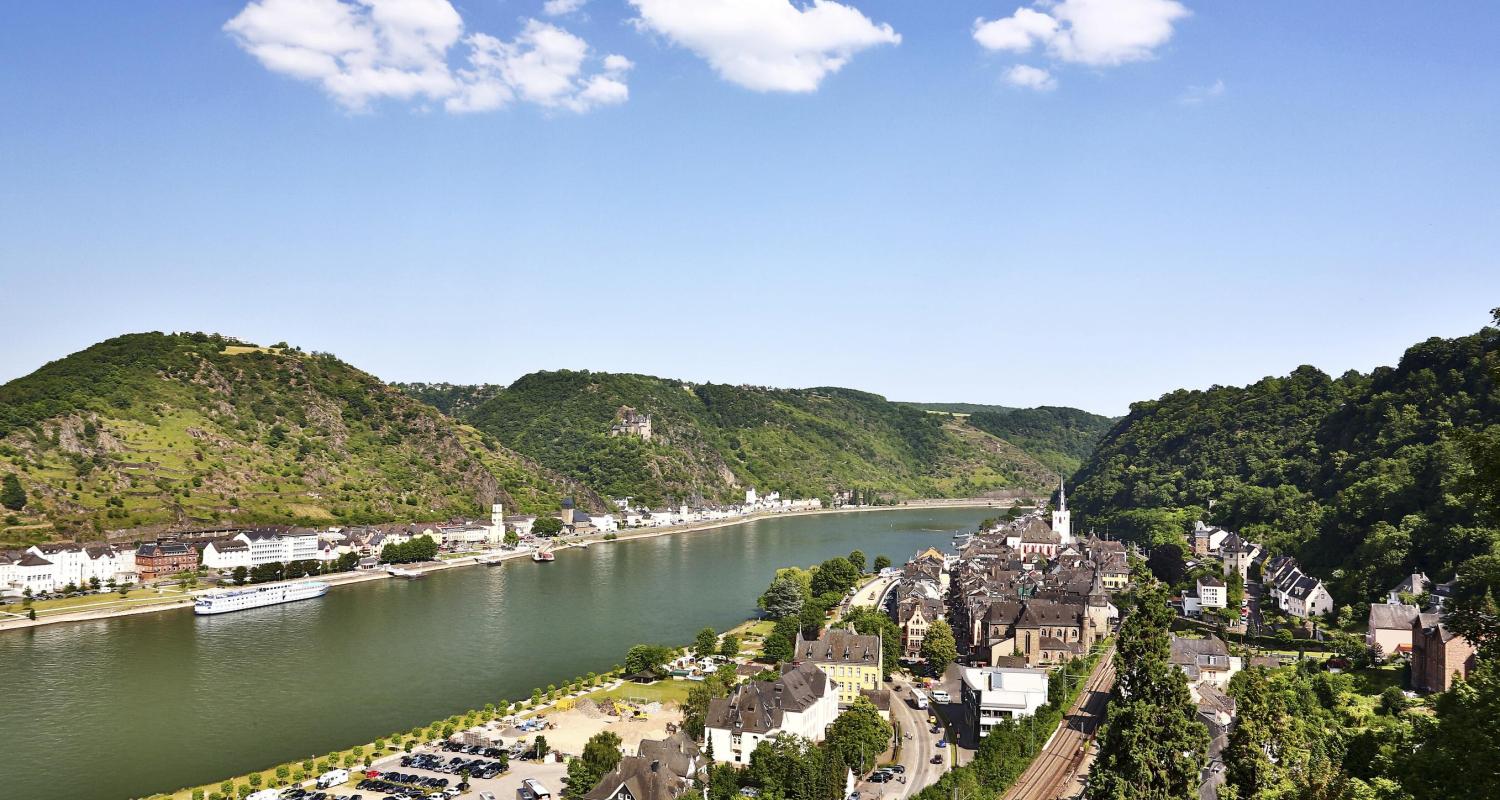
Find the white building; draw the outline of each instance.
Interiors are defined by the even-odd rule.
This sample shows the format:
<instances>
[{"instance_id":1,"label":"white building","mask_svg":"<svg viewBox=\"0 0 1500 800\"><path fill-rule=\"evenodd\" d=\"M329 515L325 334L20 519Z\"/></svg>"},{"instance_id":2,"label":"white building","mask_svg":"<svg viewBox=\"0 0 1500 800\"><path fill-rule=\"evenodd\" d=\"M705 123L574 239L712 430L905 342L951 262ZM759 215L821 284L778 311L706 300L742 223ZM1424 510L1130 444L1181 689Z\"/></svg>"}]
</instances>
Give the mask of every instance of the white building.
<instances>
[{"instance_id":1,"label":"white building","mask_svg":"<svg viewBox=\"0 0 1500 800\"><path fill-rule=\"evenodd\" d=\"M967 722L981 739L1002 721L1032 716L1048 699L1048 672L1044 669L1016 668L964 668L961 696Z\"/></svg>"},{"instance_id":2,"label":"white building","mask_svg":"<svg viewBox=\"0 0 1500 800\"><path fill-rule=\"evenodd\" d=\"M1302 572L1294 559L1288 556L1277 556L1266 563L1262 583L1277 601L1277 605L1285 612L1293 616L1304 618L1325 615L1332 612L1334 605L1333 599L1321 580Z\"/></svg>"},{"instance_id":3,"label":"white building","mask_svg":"<svg viewBox=\"0 0 1500 800\"><path fill-rule=\"evenodd\" d=\"M242 566L248 568L252 566L250 546L244 540L237 538L212 541L205 546L202 552L202 563L205 568L223 570L232 570Z\"/></svg>"},{"instance_id":4,"label":"white building","mask_svg":"<svg viewBox=\"0 0 1500 800\"><path fill-rule=\"evenodd\" d=\"M131 582L135 579L134 550L122 549L106 544L50 543L30 547L25 551L51 563L51 569L43 570L40 565L36 565L36 570L49 574L54 585L48 590L60 589L71 583L80 589L96 580L102 585L114 580L118 583Z\"/></svg>"},{"instance_id":5,"label":"white building","mask_svg":"<svg viewBox=\"0 0 1500 800\"><path fill-rule=\"evenodd\" d=\"M235 538L244 542L249 547L250 567L276 562L286 564L293 561L310 560L317 560L319 556L319 536L313 531L294 531L287 533L260 531L240 532Z\"/></svg>"},{"instance_id":6,"label":"white building","mask_svg":"<svg viewBox=\"0 0 1500 800\"><path fill-rule=\"evenodd\" d=\"M1065 483L1060 480L1059 497L1059 507L1051 513L1051 529L1058 534L1061 546L1069 546L1074 540L1071 531L1071 515L1066 505Z\"/></svg>"},{"instance_id":7,"label":"white building","mask_svg":"<svg viewBox=\"0 0 1500 800\"><path fill-rule=\"evenodd\" d=\"M1197 581L1197 594L1199 602L1202 608L1225 608L1227 604L1227 588L1224 580L1211 576L1204 576Z\"/></svg>"},{"instance_id":8,"label":"white building","mask_svg":"<svg viewBox=\"0 0 1500 800\"><path fill-rule=\"evenodd\" d=\"M612 532L618 529L618 522L615 516L610 514L598 514L590 513L587 518L591 526L600 532Z\"/></svg>"},{"instance_id":9,"label":"white building","mask_svg":"<svg viewBox=\"0 0 1500 800\"><path fill-rule=\"evenodd\" d=\"M1170 661L1185 673L1190 688L1195 690L1194 698L1197 699L1196 688L1204 683L1222 690L1227 687L1231 678L1243 668L1243 662L1240 656L1231 656L1224 641L1212 636L1202 639L1179 637L1173 633L1170 644Z\"/></svg>"},{"instance_id":10,"label":"white building","mask_svg":"<svg viewBox=\"0 0 1500 800\"><path fill-rule=\"evenodd\" d=\"M736 764L748 764L751 754L762 740L785 732L816 742L824 740L826 728L838 717L839 692L827 674L815 666L805 664L787 670L775 681L750 681L735 688L729 697L712 699L706 715L705 734L715 760Z\"/></svg>"}]
</instances>

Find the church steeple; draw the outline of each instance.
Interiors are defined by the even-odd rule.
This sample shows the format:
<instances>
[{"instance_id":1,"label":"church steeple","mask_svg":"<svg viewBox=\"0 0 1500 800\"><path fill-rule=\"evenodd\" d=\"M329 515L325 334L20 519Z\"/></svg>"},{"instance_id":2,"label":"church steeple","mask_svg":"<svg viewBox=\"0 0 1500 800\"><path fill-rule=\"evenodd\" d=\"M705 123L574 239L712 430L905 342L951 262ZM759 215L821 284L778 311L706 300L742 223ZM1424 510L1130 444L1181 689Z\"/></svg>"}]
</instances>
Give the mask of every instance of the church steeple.
<instances>
[{"instance_id":1,"label":"church steeple","mask_svg":"<svg viewBox=\"0 0 1500 800\"><path fill-rule=\"evenodd\" d=\"M1071 524L1070 513L1066 506L1065 483L1063 477L1059 475L1059 501L1058 508L1052 512L1052 529L1059 534L1061 546L1065 547L1073 543L1074 539L1071 533Z\"/></svg>"}]
</instances>

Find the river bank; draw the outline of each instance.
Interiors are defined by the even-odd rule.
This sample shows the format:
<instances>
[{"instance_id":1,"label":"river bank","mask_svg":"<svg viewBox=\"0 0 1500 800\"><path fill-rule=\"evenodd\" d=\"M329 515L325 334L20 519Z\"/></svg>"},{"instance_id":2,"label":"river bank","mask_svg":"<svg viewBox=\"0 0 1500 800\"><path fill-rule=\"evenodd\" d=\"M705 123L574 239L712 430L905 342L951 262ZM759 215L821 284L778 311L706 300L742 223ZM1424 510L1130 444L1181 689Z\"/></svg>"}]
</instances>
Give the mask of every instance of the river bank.
<instances>
[{"instance_id":1,"label":"river bank","mask_svg":"<svg viewBox=\"0 0 1500 800\"><path fill-rule=\"evenodd\" d=\"M607 539L608 533L558 540L553 550L650 539L671 535L702 532L741 525L760 520L883 511L938 509L998 508L999 500L981 498L920 500L892 506L859 506L784 512L764 512L743 517L688 525L630 529L615 532L615 539ZM41 610L34 621L20 616L0 619L0 633L60 624L85 622L191 608L197 596L217 589L190 591L179 599L100 601L100 608L51 613ZM499 550L468 553L434 562L402 565L404 569L424 574L461 567L481 566L480 558L498 562L531 557L532 549L511 551ZM409 580L391 575L381 568L361 571L310 576L279 583L325 582L331 589L376 580Z\"/></svg>"}]
</instances>

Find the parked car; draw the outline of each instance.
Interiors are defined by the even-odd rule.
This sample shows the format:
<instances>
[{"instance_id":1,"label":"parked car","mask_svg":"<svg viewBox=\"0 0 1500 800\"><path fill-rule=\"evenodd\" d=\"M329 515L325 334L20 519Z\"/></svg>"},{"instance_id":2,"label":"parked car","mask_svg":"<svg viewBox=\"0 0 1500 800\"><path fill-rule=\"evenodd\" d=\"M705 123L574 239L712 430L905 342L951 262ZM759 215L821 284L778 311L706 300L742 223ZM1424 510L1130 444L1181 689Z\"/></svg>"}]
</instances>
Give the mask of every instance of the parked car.
<instances>
[{"instance_id":1,"label":"parked car","mask_svg":"<svg viewBox=\"0 0 1500 800\"><path fill-rule=\"evenodd\" d=\"M939 755L935 755L930 759L930 763L935 764L940 764L944 763L943 756Z\"/></svg>"}]
</instances>

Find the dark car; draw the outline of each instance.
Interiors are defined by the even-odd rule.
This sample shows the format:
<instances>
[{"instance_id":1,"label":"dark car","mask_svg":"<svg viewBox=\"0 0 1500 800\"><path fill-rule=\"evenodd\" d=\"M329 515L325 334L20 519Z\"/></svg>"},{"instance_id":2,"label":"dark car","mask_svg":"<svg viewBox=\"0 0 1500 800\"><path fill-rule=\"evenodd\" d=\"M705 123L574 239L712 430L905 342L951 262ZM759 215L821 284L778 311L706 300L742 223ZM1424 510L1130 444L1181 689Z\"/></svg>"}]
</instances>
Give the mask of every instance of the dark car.
<instances>
[{"instance_id":1,"label":"dark car","mask_svg":"<svg viewBox=\"0 0 1500 800\"><path fill-rule=\"evenodd\" d=\"M935 764L941 764L945 761L941 755L935 755L930 759L930 763Z\"/></svg>"}]
</instances>

